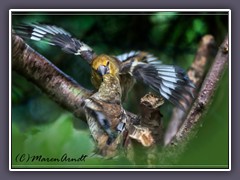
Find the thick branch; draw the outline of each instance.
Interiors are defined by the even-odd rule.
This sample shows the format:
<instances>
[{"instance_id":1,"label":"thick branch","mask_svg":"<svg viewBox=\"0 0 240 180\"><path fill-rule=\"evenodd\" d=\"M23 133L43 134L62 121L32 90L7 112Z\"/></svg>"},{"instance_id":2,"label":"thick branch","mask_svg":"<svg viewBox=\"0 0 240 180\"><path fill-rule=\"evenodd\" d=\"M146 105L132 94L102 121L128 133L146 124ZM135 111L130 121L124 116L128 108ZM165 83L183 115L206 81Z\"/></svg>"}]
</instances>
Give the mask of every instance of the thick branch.
<instances>
[{"instance_id":1,"label":"thick branch","mask_svg":"<svg viewBox=\"0 0 240 180\"><path fill-rule=\"evenodd\" d=\"M52 99L66 109L72 112L74 112L77 117L83 117L83 112L81 108L81 104L84 98L89 96L91 93L90 91L83 88L75 81L65 74L44 57L39 54L26 44L24 42L21 38L13 34L12 37L12 66L14 70L21 74L36 85L45 93Z\"/></svg>"},{"instance_id":2,"label":"thick branch","mask_svg":"<svg viewBox=\"0 0 240 180\"><path fill-rule=\"evenodd\" d=\"M189 70L188 71L188 75L192 82L195 84L196 88L193 94L196 95L196 90L199 89L200 85L201 85L203 80L206 73L207 67L210 63L209 64L209 60L213 53L215 48L214 47L215 43L214 38L212 35L205 35L201 40L200 44L198 49L194 60ZM180 109L176 107L173 109L173 113L164 137L164 144L167 145L169 144L176 134L183 121L186 116L186 113ZM192 99L189 99L190 103L192 103Z\"/></svg>"},{"instance_id":3,"label":"thick branch","mask_svg":"<svg viewBox=\"0 0 240 180\"><path fill-rule=\"evenodd\" d=\"M179 141L189 137L189 135L195 127L199 122L203 114L207 111L208 107L210 104L213 96L218 85L218 83L222 76L224 72L224 70L228 63L228 56L229 58L228 49L228 36L227 36L224 41L221 45L219 49L213 64L208 73L204 81L198 96L187 117L183 124L176 135L176 140Z\"/></svg>"}]
</instances>

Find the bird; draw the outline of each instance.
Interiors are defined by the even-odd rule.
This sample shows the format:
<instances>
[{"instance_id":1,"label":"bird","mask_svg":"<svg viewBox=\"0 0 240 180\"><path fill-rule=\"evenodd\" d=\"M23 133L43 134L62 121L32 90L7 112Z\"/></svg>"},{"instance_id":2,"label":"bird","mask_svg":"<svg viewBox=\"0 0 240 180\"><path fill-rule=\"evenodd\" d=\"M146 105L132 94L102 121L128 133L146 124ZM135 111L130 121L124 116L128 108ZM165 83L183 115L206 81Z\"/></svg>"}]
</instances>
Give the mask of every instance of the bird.
<instances>
[{"instance_id":1,"label":"bird","mask_svg":"<svg viewBox=\"0 0 240 180\"><path fill-rule=\"evenodd\" d=\"M91 68L91 81L94 87L97 89L99 88L103 78L103 75L110 73L118 77L122 88L123 99L130 90L137 80L144 83L173 104L183 110L186 110L186 106L189 102L184 95L185 94L193 98L194 98L189 88L195 88L195 85L191 81L183 68L173 65L165 65L157 58L151 54L143 51L132 51L119 55L114 56L105 54L96 55L92 48L80 40L72 36L69 32L62 28L54 25L35 23L29 24L22 24L14 27L16 34L26 39L30 39L36 41L41 41L51 45L60 47L64 52L78 56L81 56L84 60L88 62Z\"/></svg>"},{"instance_id":2,"label":"bird","mask_svg":"<svg viewBox=\"0 0 240 180\"><path fill-rule=\"evenodd\" d=\"M117 152L123 143L127 133L126 128L129 124L129 120L128 116L121 103L121 91L120 82L118 77L111 74L103 74L103 80L97 92L96 92L89 97L84 100L83 104L83 108L85 111L87 121L91 134L97 145L98 154L109 158L115 156Z\"/></svg>"},{"instance_id":3,"label":"bird","mask_svg":"<svg viewBox=\"0 0 240 180\"><path fill-rule=\"evenodd\" d=\"M118 99L119 103L120 103L126 99L128 93L136 82L142 82L174 105L185 111L189 105L189 98L194 98L191 89L196 87L191 81L183 68L173 65L168 65L164 64L156 57L152 54L144 51L134 50L118 55L96 54L92 48L80 40L74 37L67 31L61 27L54 25L35 23L28 24L22 24L14 26L14 33L25 39L30 39L34 41L41 41L53 46L58 46L66 53L78 56L89 63L91 70L91 81L94 87L98 90L100 88L105 76L110 75L119 81L120 86L119 87L120 99ZM109 126L101 120L101 113L94 113L101 127L105 129L106 133L111 134L108 130ZM102 96L106 96L110 95L106 93L101 96L101 101L105 101ZM113 103L116 103L115 99Z\"/></svg>"}]
</instances>

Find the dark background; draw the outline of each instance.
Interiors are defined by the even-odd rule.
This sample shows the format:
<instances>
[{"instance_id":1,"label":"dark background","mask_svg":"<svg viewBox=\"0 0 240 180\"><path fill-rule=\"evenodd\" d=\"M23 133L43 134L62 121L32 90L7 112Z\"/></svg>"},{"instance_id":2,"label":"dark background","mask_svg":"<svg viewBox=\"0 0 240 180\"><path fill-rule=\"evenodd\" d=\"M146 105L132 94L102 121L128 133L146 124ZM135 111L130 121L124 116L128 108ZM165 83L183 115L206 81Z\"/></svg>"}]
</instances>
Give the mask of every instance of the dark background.
<instances>
[{"instance_id":1,"label":"dark background","mask_svg":"<svg viewBox=\"0 0 240 180\"><path fill-rule=\"evenodd\" d=\"M216 40L216 51L228 31L228 17L227 13L219 12L168 12L148 13L144 12L138 13L77 13L73 14L61 13L41 13L37 12L25 13L15 12L12 17L12 24L31 23L38 22L56 25L62 27L89 45L99 54L104 53L116 55L134 50L142 50L147 51L153 54L165 63L170 64L178 65L186 69L190 66L194 58L197 48L202 36L206 34L212 34ZM12 78L12 133L13 137L12 142L12 152L13 165L16 165L15 157L18 153L23 152L41 154L51 157L59 156L66 152L72 157L76 157L80 154L90 154L93 149L93 144L91 141L87 126L82 121L71 116L70 113L62 109L32 84L13 71ZM172 160L169 161L159 162L160 167L187 168L226 168L228 163L228 69L220 82L220 86L207 113L204 118L202 126L198 134L189 145L187 150L181 157L179 162L172 164ZM32 47L50 60L63 71L75 79L86 88L93 89L90 80L90 69L87 63L78 57L63 53L59 48L50 46L40 42L27 41ZM139 83L134 89L129 96L129 100L124 104L127 109L138 114L138 105L140 99L149 89ZM91 158L86 164L103 165L119 165L126 164L131 165L133 164L125 160L111 160L105 161L98 158ZM171 114L172 106L167 101L161 110L164 117L163 119L164 127L166 127ZM143 161L138 164L144 164Z\"/></svg>"}]
</instances>

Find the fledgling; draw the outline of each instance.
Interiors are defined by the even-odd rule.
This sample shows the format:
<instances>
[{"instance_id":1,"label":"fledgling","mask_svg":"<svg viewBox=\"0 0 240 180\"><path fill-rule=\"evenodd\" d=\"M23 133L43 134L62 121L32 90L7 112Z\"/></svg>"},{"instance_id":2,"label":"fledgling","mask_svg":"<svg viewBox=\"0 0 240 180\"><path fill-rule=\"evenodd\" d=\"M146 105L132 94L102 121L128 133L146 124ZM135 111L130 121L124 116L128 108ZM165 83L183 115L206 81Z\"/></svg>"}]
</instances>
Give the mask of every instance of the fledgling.
<instances>
[{"instance_id":1,"label":"fledgling","mask_svg":"<svg viewBox=\"0 0 240 180\"><path fill-rule=\"evenodd\" d=\"M116 155L118 148L117 147L121 146L124 136L125 127L128 120L128 117L122 105L121 100L121 88L119 78L118 78L112 74L104 74L102 82L99 87L98 91L84 101L83 107L85 111L87 121L93 138L97 143L99 153L105 157L112 157Z\"/></svg>"}]
</instances>

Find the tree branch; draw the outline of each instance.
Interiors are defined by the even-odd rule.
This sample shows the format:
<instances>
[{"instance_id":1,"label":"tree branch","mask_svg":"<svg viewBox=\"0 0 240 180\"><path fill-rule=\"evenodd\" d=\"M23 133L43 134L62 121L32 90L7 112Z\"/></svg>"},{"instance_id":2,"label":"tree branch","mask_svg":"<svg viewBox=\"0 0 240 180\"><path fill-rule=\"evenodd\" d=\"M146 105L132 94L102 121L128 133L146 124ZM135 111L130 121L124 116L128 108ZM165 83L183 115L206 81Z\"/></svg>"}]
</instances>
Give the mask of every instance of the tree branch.
<instances>
[{"instance_id":1,"label":"tree branch","mask_svg":"<svg viewBox=\"0 0 240 180\"><path fill-rule=\"evenodd\" d=\"M12 37L12 66L15 71L21 74L26 78L36 85L45 93L52 99L60 105L71 112L74 112L76 117L85 118L81 105L84 99L92 94L90 91L82 87L75 81L71 78L65 74L44 57L36 52L30 47L19 37L13 34Z\"/></svg>"},{"instance_id":2,"label":"tree branch","mask_svg":"<svg viewBox=\"0 0 240 180\"><path fill-rule=\"evenodd\" d=\"M213 56L215 48L214 49L215 45L214 37L211 35L206 35L202 37L202 38L198 49L194 60L189 70L188 71L188 75L191 81L195 84L196 88L192 93L196 96L196 90L200 87L205 76L207 70L210 63L210 58ZM168 145L174 137L176 134L179 128L183 122L187 114L179 108L175 107L173 110L172 116L165 133L164 138L164 145ZM192 99L190 99L186 96L189 100L190 104L192 103ZM189 88L189 90L191 90L192 91L193 90Z\"/></svg>"},{"instance_id":3,"label":"tree branch","mask_svg":"<svg viewBox=\"0 0 240 180\"><path fill-rule=\"evenodd\" d=\"M219 80L220 80L228 63L228 56L229 58L228 49L228 34L225 39L221 45L215 58L214 62L209 71L204 81L200 91L197 98L194 103L186 119L176 135L176 137L175 141L178 142L183 140L187 138L191 138L190 133L194 133L193 130L200 121L202 116L206 113L207 109L211 102L213 96L217 88Z\"/></svg>"},{"instance_id":4,"label":"tree branch","mask_svg":"<svg viewBox=\"0 0 240 180\"><path fill-rule=\"evenodd\" d=\"M206 76L200 91L193 105L176 135L169 145L163 148L159 153L159 164L174 164L178 161L181 154L186 150L186 146L192 139L198 130L197 126L200 122L202 118L201 118L207 111L220 79L224 72L224 70L228 63L228 35L221 45L215 58L213 63Z\"/></svg>"}]
</instances>

